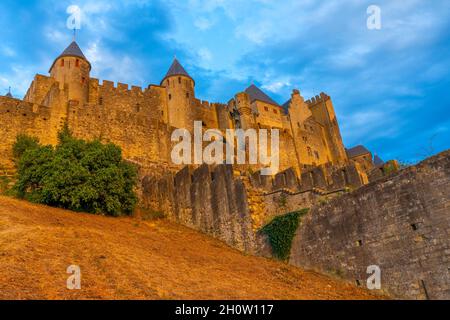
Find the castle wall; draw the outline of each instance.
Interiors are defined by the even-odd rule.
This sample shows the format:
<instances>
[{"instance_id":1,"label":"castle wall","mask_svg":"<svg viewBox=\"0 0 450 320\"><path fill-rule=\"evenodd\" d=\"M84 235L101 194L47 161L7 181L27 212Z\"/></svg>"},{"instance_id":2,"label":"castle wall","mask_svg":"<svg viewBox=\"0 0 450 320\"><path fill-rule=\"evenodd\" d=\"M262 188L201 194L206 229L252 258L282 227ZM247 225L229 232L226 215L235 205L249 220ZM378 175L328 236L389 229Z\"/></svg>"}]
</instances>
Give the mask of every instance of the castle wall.
<instances>
[{"instance_id":1,"label":"castle wall","mask_svg":"<svg viewBox=\"0 0 450 320\"><path fill-rule=\"evenodd\" d=\"M366 272L369 265L378 265L381 269L381 281L382 289L395 296L414 299L450 299L450 279L448 271L450 235L450 152L448 151L427 160L416 166L408 168L391 177L384 178L363 187L352 193L344 195L329 202L315 207L303 220L294 240L290 262L295 265L327 272L338 273L350 281L364 285L369 276Z\"/></svg>"},{"instance_id":2,"label":"castle wall","mask_svg":"<svg viewBox=\"0 0 450 320\"><path fill-rule=\"evenodd\" d=\"M372 154L368 153L366 154L360 155L352 158L350 159L351 161L359 164L361 168L364 172L370 172L374 167L373 161L372 158Z\"/></svg>"},{"instance_id":3,"label":"castle wall","mask_svg":"<svg viewBox=\"0 0 450 320\"><path fill-rule=\"evenodd\" d=\"M203 165L194 170L186 167L173 176L167 176L161 179L150 175L145 177L142 184L142 204L148 209L165 212L169 218L177 222L215 237L240 250L251 253L256 253L259 247L255 235L252 230L252 222L248 204L247 192L242 180L234 177L232 165L219 165L214 167Z\"/></svg>"},{"instance_id":4,"label":"castle wall","mask_svg":"<svg viewBox=\"0 0 450 320\"><path fill-rule=\"evenodd\" d=\"M267 251L267 244L263 237L258 231L276 216L304 208L308 208L324 199L335 197L344 192L345 184L352 180L351 176L346 175L342 189L336 190L330 189L336 185L327 179L324 171L318 168L302 174L302 180L299 179L295 168L290 168L279 173L273 177L260 175L260 171L250 175L248 171L240 171L240 166L223 165L211 166L203 165L197 168L186 167L174 174L169 172L162 174L155 172L149 172L143 176L139 194L140 204L143 208L158 212L164 212L170 219L189 227L211 235L244 252L261 255L270 255Z\"/></svg>"},{"instance_id":5,"label":"castle wall","mask_svg":"<svg viewBox=\"0 0 450 320\"><path fill-rule=\"evenodd\" d=\"M220 129L218 117L215 104L211 104L205 101L201 101L196 99L194 102L194 121L202 121L205 129Z\"/></svg>"},{"instance_id":6,"label":"castle wall","mask_svg":"<svg viewBox=\"0 0 450 320\"><path fill-rule=\"evenodd\" d=\"M283 129L283 119L282 121L283 112L282 108L261 101L255 100L257 101L252 102L252 108L257 111L257 115L255 120L260 127L265 127Z\"/></svg>"},{"instance_id":7,"label":"castle wall","mask_svg":"<svg viewBox=\"0 0 450 320\"><path fill-rule=\"evenodd\" d=\"M311 117L301 124L297 130L296 143L301 165L309 165L316 166L331 162L331 156L327 143L326 145L324 128Z\"/></svg>"},{"instance_id":8,"label":"castle wall","mask_svg":"<svg viewBox=\"0 0 450 320\"><path fill-rule=\"evenodd\" d=\"M324 127L325 131L324 137L330 153L333 164L338 165L342 165L348 161L341 135L339 126L332 102L330 97L323 93L321 95L311 99L306 102L312 112L314 119Z\"/></svg>"},{"instance_id":9,"label":"castle wall","mask_svg":"<svg viewBox=\"0 0 450 320\"><path fill-rule=\"evenodd\" d=\"M117 144L121 147L125 158L139 163L145 166L158 163L162 165L169 164L171 148L170 136L172 130L162 119L164 111L164 98L160 89L152 87L144 91L138 87L133 87L129 90L128 85L118 83L116 88L111 81L104 81L102 85L98 85L98 80L92 79L89 105L81 105L75 102L70 102L68 109L68 123L75 136L85 139L99 139Z\"/></svg>"},{"instance_id":10,"label":"castle wall","mask_svg":"<svg viewBox=\"0 0 450 320\"><path fill-rule=\"evenodd\" d=\"M281 171L285 170L289 168L294 168L297 173L300 173L300 169L298 160L297 156L297 152L292 135L291 136L290 131L286 130L281 130L279 134L280 139L279 142L279 148L280 150L279 154L280 158L280 163L279 170Z\"/></svg>"},{"instance_id":11,"label":"castle wall","mask_svg":"<svg viewBox=\"0 0 450 320\"><path fill-rule=\"evenodd\" d=\"M41 142L48 143L48 140L45 139L49 134L50 109L39 105L11 98L0 96L0 135L1 139L0 146L0 173L9 173L14 171L14 165L12 157L12 147L18 134L26 134L38 137L41 137Z\"/></svg>"},{"instance_id":12,"label":"castle wall","mask_svg":"<svg viewBox=\"0 0 450 320\"><path fill-rule=\"evenodd\" d=\"M37 74L31 84L24 98L24 101L37 104L43 104L43 101L50 89L56 82L53 78L42 75Z\"/></svg>"},{"instance_id":13,"label":"castle wall","mask_svg":"<svg viewBox=\"0 0 450 320\"><path fill-rule=\"evenodd\" d=\"M215 106L218 124L218 128L222 130L230 129L234 129L235 127L234 123L230 114L230 110L228 106L224 104L216 104L213 106Z\"/></svg>"}]
</instances>

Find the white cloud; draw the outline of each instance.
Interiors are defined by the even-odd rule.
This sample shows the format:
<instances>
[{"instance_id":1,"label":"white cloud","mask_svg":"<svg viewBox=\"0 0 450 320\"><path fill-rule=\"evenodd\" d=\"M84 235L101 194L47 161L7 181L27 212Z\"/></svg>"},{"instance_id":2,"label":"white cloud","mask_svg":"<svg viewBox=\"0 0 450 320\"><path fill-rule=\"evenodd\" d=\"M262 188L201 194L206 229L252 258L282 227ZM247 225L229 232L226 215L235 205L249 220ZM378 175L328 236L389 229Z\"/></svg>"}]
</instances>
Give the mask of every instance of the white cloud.
<instances>
[{"instance_id":1,"label":"white cloud","mask_svg":"<svg viewBox=\"0 0 450 320\"><path fill-rule=\"evenodd\" d=\"M111 52L101 44L100 39L89 43L88 47L85 51L86 58L90 61L93 67L91 76L99 78L99 74L103 76L105 80L110 80L110 81L126 83L132 85L140 85L142 86L146 84L141 73L142 68L137 60L133 59L129 56Z\"/></svg>"},{"instance_id":2,"label":"white cloud","mask_svg":"<svg viewBox=\"0 0 450 320\"><path fill-rule=\"evenodd\" d=\"M33 79L35 75L33 69L34 68L13 65L9 71L0 74L0 90L0 94L4 94L1 91L6 93L9 87L11 87L12 93L15 97L23 97L28 89L30 83L30 79Z\"/></svg>"},{"instance_id":3,"label":"white cloud","mask_svg":"<svg viewBox=\"0 0 450 320\"><path fill-rule=\"evenodd\" d=\"M274 93L280 93L280 91L286 88L290 88L292 84L291 83L290 81L286 80L277 80L266 83L265 82L262 86L263 89L270 91Z\"/></svg>"}]
</instances>

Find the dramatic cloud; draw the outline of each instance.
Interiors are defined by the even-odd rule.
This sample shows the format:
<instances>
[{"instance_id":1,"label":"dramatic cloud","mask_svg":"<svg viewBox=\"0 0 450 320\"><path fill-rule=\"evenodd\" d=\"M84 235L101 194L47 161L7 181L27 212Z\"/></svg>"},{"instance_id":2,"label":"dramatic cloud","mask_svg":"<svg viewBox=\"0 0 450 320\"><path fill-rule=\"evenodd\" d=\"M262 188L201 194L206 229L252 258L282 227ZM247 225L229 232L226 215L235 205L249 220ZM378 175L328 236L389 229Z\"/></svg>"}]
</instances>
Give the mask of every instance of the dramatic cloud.
<instances>
[{"instance_id":1,"label":"dramatic cloud","mask_svg":"<svg viewBox=\"0 0 450 320\"><path fill-rule=\"evenodd\" d=\"M408 161L415 161L425 156L423 150L439 151L449 147L450 114L448 110L450 97L448 71L450 67L450 1L407 0L401 1L381 0L376 3L381 9L381 30L367 30L367 8L374 2L357 0L299 1L241 0L141 0L121 1L99 0L57 1L49 0L24 2L5 0L0 3L0 9L3 15L0 26L4 33L0 47L0 90L6 91L11 85L16 95L23 95L34 74L45 73L55 57L69 44L73 36L66 26L68 6L75 5L81 9L82 24L77 36L78 41L93 65L93 77L145 86L151 83L159 83L175 55L196 80L197 95L203 99L225 102L253 82L260 86L278 102L283 103L289 99L292 88L299 88L306 99L323 91L332 96L345 142L348 146L363 143L384 158L398 158Z\"/></svg>"}]
</instances>

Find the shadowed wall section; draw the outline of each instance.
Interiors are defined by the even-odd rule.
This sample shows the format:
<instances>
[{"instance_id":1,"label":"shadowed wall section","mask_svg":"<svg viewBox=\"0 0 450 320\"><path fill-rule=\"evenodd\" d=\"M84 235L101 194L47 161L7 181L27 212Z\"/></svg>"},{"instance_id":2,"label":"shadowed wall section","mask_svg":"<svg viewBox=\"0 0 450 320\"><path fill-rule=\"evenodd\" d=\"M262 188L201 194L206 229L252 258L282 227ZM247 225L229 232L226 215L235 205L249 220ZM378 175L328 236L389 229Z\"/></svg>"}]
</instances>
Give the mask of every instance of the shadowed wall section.
<instances>
[{"instance_id":1,"label":"shadowed wall section","mask_svg":"<svg viewBox=\"0 0 450 320\"><path fill-rule=\"evenodd\" d=\"M294 240L291 258L291 263L295 265L338 274L364 287L369 276L366 272L369 265L377 265L381 268L382 288L392 294L397 296L415 299L450 299L450 277L449 273L450 239L450 150L427 160L416 166L403 170L393 177L385 178L362 187L354 192L335 199L326 204L314 207L308 216L304 218Z\"/></svg>"},{"instance_id":2,"label":"shadowed wall section","mask_svg":"<svg viewBox=\"0 0 450 320\"><path fill-rule=\"evenodd\" d=\"M174 176L170 174L157 178L147 175L142 182L142 193L143 205L148 208L166 213L170 219L213 236L242 251L256 253L257 244L252 229L251 217L248 205L247 193L244 183L241 179L235 179L232 166L226 165L210 166L204 165L194 170L187 166Z\"/></svg>"}]
</instances>

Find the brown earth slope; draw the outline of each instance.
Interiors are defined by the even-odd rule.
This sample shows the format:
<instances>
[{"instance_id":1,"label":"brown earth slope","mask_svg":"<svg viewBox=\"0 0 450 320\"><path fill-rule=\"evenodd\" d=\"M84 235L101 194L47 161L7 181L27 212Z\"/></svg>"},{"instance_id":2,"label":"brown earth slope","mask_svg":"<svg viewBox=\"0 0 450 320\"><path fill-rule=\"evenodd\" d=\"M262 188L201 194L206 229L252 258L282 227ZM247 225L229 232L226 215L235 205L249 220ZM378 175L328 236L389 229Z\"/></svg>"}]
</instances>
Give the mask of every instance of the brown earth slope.
<instances>
[{"instance_id":1,"label":"brown earth slope","mask_svg":"<svg viewBox=\"0 0 450 320\"><path fill-rule=\"evenodd\" d=\"M246 256L216 240L181 226L165 221L151 222L128 218L117 219L76 213L32 204L0 196L0 299L372 299L376 296L335 279L262 258ZM66 270L69 265L80 265L82 275L82 290L69 291L66 287L67 277Z\"/></svg>"}]
</instances>

